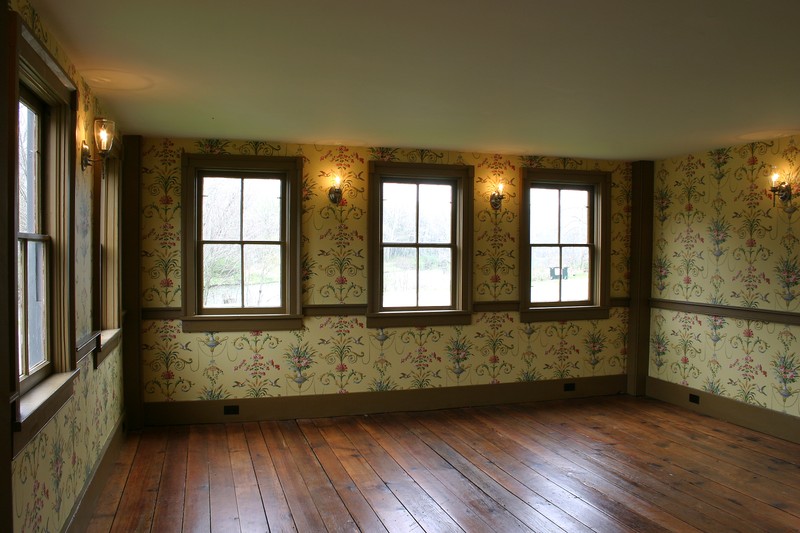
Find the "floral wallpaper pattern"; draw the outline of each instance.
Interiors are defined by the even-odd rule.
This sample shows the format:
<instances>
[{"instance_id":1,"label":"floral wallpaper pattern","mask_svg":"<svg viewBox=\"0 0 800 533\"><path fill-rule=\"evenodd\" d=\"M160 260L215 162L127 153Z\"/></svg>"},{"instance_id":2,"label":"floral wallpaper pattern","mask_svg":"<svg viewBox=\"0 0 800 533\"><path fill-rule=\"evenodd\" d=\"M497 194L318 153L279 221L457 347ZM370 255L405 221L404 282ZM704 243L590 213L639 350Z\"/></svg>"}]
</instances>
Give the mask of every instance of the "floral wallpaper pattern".
<instances>
[{"instance_id":1,"label":"floral wallpaper pattern","mask_svg":"<svg viewBox=\"0 0 800 533\"><path fill-rule=\"evenodd\" d=\"M770 177L775 171L792 186L794 194L800 193L799 137L785 138L718 149L659 162L656 166L653 279L652 296L661 299L719 306L719 315L699 315L654 309L652 316L650 351L650 376L800 417L800 360L796 355L798 326L727 317L726 306L796 313L800 308L800 274L798 238L793 228L797 218L794 206L772 198Z\"/></svg>"},{"instance_id":2,"label":"floral wallpaper pattern","mask_svg":"<svg viewBox=\"0 0 800 533\"><path fill-rule=\"evenodd\" d=\"M20 532L44 532L61 530L88 482L106 444L122 415L122 364L121 351L117 348L98 369L94 369L90 358L85 358L75 383L73 396L45 427L12 461L13 484L14 530Z\"/></svg>"},{"instance_id":3,"label":"floral wallpaper pattern","mask_svg":"<svg viewBox=\"0 0 800 533\"><path fill-rule=\"evenodd\" d=\"M307 317L302 331L183 334L179 320L147 320L143 326L144 401L152 402L380 391L618 374L625 373L627 310L619 308L606 321L520 324L517 312L476 313L470 326L384 329L367 329L364 316ZM142 160L142 306L149 309L177 308L181 306L180 163L181 152L297 156L304 157L302 204L303 299L306 305L365 305L367 297L367 177L369 160L467 164L475 166L474 300L493 303L518 299L518 178L521 167L598 169L612 172L613 192L612 232L614 236L612 294L620 298L628 296L631 170L627 163L532 156L514 156L398 148L301 145L255 141L161 138L144 140ZM326 196L335 176L341 177L344 198L334 206ZM501 210L490 209L489 196L502 181L506 197Z\"/></svg>"}]
</instances>

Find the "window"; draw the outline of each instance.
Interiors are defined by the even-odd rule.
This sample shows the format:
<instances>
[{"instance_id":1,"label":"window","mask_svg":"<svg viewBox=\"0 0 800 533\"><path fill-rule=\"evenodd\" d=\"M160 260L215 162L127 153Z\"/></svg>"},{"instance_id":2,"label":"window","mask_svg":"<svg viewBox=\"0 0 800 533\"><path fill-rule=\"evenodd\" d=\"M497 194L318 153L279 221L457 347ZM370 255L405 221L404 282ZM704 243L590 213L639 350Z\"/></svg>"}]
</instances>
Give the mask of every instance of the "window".
<instances>
[{"instance_id":1,"label":"window","mask_svg":"<svg viewBox=\"0 0 800 533\"><path fill-rule=\"evenodd\" d=\"M16 264L15 285L17 308L15 320L18 334L15 340L20 394L24 394L53 374L64 374L63 379L68 379L75 367L74 299L72 218L74 201L72 174L75 152L75 87L25 27L20 25L17 41L19 59L17 115L18 148L17 157ZM23 420L30 407L27 403L19 408L18 419Z\"/></svg>"},{"instance_id":2,"label":"window","mask_svg":"<svg viewBox=\"0 0 800 533\"><path fill-rule=\"evenodd\" d=\"M302 179L302 158L210 155L185 155L183 180L184 234L183 281L184 331L232 331L266 329L298 329L302 327L300 312L300 219L299 198Z\"/></svg>"},{"instance_id":3,"label":"window","mask_svg":"<svg viewBox=\"0 0 800 533\"><path fill-rule=\"evenodd\" d=\"M471 308L471 270L470 266L472 230L472 189L473 167L454 165L392 163L372 161L370 165L369 183L370 193L370 246L369 275L371 282L368 303L367 326L374 327L469 324Z\"/></svg>"},{"instance_id":4,"label":"window","mask_svg":"<svg viewBox=\"0 0 800 533\"><path fill-rule=\"evenodd\" d=\"M523 182L521 219L520 284L521 318L523 322L551 320L608 318L610 259L610 175L604 172L534 169L523 169Z\"/></svg>"},{"instance_id":5,"label":"window","mask_svg":"<svg viewBox=\"0 0 800 533\"><path fill-rule=\"evenodd\" d=\"M46 153L44 142L45 118L46 105L30 91L23 86L20 91L18 134L17 286L18 368L22 391L26 390L50 373L48 301L49 251L50 239L44 226L42 158Z\"/></svg>"}]
</instances>

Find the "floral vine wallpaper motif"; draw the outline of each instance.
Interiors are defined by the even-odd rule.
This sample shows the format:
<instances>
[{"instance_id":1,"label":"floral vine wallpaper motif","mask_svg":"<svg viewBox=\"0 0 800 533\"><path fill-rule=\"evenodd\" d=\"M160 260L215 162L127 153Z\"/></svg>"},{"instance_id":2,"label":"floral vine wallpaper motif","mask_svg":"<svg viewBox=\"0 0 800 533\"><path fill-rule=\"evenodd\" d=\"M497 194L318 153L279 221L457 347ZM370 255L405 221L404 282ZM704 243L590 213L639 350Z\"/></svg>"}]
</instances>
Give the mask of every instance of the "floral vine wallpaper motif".
<instances>
[{"instance_id":1,"label":"floral vine wallpaper motif","mask_svg":"<svg viewBox=\"0 0 800 533\"><path fill-rule=\"evenodd\" d=\"M723 309L715 316L657 310L653 311L650 345L650 375L746 403L800 416L800 359L795 355L799 349L796 326L726 317L724 306L799 312L800 244L793 228L796 218L794 206L784 206L779 199L774 207L769 178L776 169L800 194L797 136L766 142L755 142L664 161L657 164L654 205L655 223L652 295L657 298L717 305Z\"/></svg>"},{"instance_id":2,"label":"floral vine wallpaper motif","mask_svg":"<svg viewBox=\"0 0 800 533\"><path fill-rule=\"evenodd\" d=\"M305 317L303 330L291 332L247 332L184 334L178 320L154 320L143 323L143 357L145 398L148 402L359 392L496 383L625 373L627 310L614 308L608 321L520 325L518 313L477 313L470 326L426 328L366 329L363 317ZM477 301L502 301L518 298L517 264L518 184L521 167L596 169L612 172L612 232L614 236L612 294L624 298L628 293L631 171L627 163L533 156L521 157L382 147L356 148L213 139L145 139L142 160L142 306L155 309L180 307L180 152L298 156L304 157L302 267L304 304L363 305L366 301L367 168L369 160L467 164L475 165L474 294ZM506 198L500 211L489 208L488 197L500 182L504 183ZM328 201L327 192L337 174L342 179L343 199L337 206ZM563 331L570 331L572 348L561 347Z\"/></svg>"}]
</instances>

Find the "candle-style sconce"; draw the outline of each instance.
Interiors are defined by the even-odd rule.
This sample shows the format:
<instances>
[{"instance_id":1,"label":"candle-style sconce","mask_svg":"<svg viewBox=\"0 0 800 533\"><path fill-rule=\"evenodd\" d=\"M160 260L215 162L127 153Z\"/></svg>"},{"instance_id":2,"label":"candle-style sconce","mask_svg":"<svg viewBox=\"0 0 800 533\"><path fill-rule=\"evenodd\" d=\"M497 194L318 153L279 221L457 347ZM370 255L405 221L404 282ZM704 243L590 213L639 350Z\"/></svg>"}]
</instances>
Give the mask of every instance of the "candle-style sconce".
<instances>
[{"instance_id":1,"label":"candle-style sconce","mask_svg":"<svg viewBox=\"0 0 800 533\"><path fill-rule=\"evenodd\" d=\"M502 202L505 197L503 193L504 184L499 182L497 189L491 194L490 199L490 203L491 207L495 210L499 210L502 206Z\"/></svg>"},{"instance_id":2,"label":"candle-style sconce","mask_svg":"<svg viewBox=\"0 0 800 533\"><path fill-rule=\"evenodd\" d=\"M337 175L334 179L334 183L329 189L328 193L328 197L331 203L338 206L341 202L342 198L341 177Z\"/></svg>"},{"instance_id":3,"label":"candle-style sconce","mask_svg":"<svg viewBox=\"0 0 800 533\"><path fill-rule=\"evenodd\" d=\"M793 213L796 209L792 204L792 188L791 184L784 180L782 180L779 173L776 170L771 177L771 186L769 190L773 193L773 206L776 206L776 200L780 199L783 205L783 210L788 213Z\"/></svg>"}]
</instances>

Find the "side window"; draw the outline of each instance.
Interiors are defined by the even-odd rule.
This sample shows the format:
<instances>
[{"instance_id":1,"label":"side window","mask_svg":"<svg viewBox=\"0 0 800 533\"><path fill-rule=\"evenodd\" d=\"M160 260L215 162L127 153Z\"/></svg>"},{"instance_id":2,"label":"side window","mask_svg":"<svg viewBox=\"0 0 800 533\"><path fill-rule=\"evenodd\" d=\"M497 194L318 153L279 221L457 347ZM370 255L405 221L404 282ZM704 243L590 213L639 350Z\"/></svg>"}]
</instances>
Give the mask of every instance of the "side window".
<instances>
[{"instance_id":1,"label":"side window","mask_svg":"<svg viewBox=\"0 0 800 533\"><path fill-rule=\"evenodd\" d=\"M520 294L522 321L604 318L608 316L610 252L610 174L602 172L524 169L521 220L521 246L520 255L521 271Z\"/></svg>"},{"instance_id":2,"label":"side window","mask_svg":"<svg viewBox=\"0 0 800 533\"><path fill-rule=\"evenodd\" d=\"M19 102L18 143L17 277L18 366L21 390L25 391L51 372L51 361L49 348L50 324L48 311L50 268L50 238L44 223L44 158L47 152L45 145L47 121L45 120L46 104L23 86Z\"/></svg>"},{"instance_id":3,"label":"side window","mask_svg":"<svg viewBox=\"0 0 800 533\"><path fill-rule=\"evenodd\" d=\"M451 165L432 165L370 162L370 241L371 251L369 265L370 288L367 321L369 327L382 327L433 324L469 324L471 308L471 240L472 167Z\"/></svg>"},{"instance_id":4,"label":"side window","mask_svg":"<svg viewBox=\"0 0 800 533\"><path fill-rule=\"evenodd\" d=\"M297 329L303 325L300 315L299 243L300 227L299 196L302 177L302 160L298 158L235 156L185 155L183 181L184 234L183 291L185 331L211 331L269 329Z\"/></svg>"}]
</instances>

